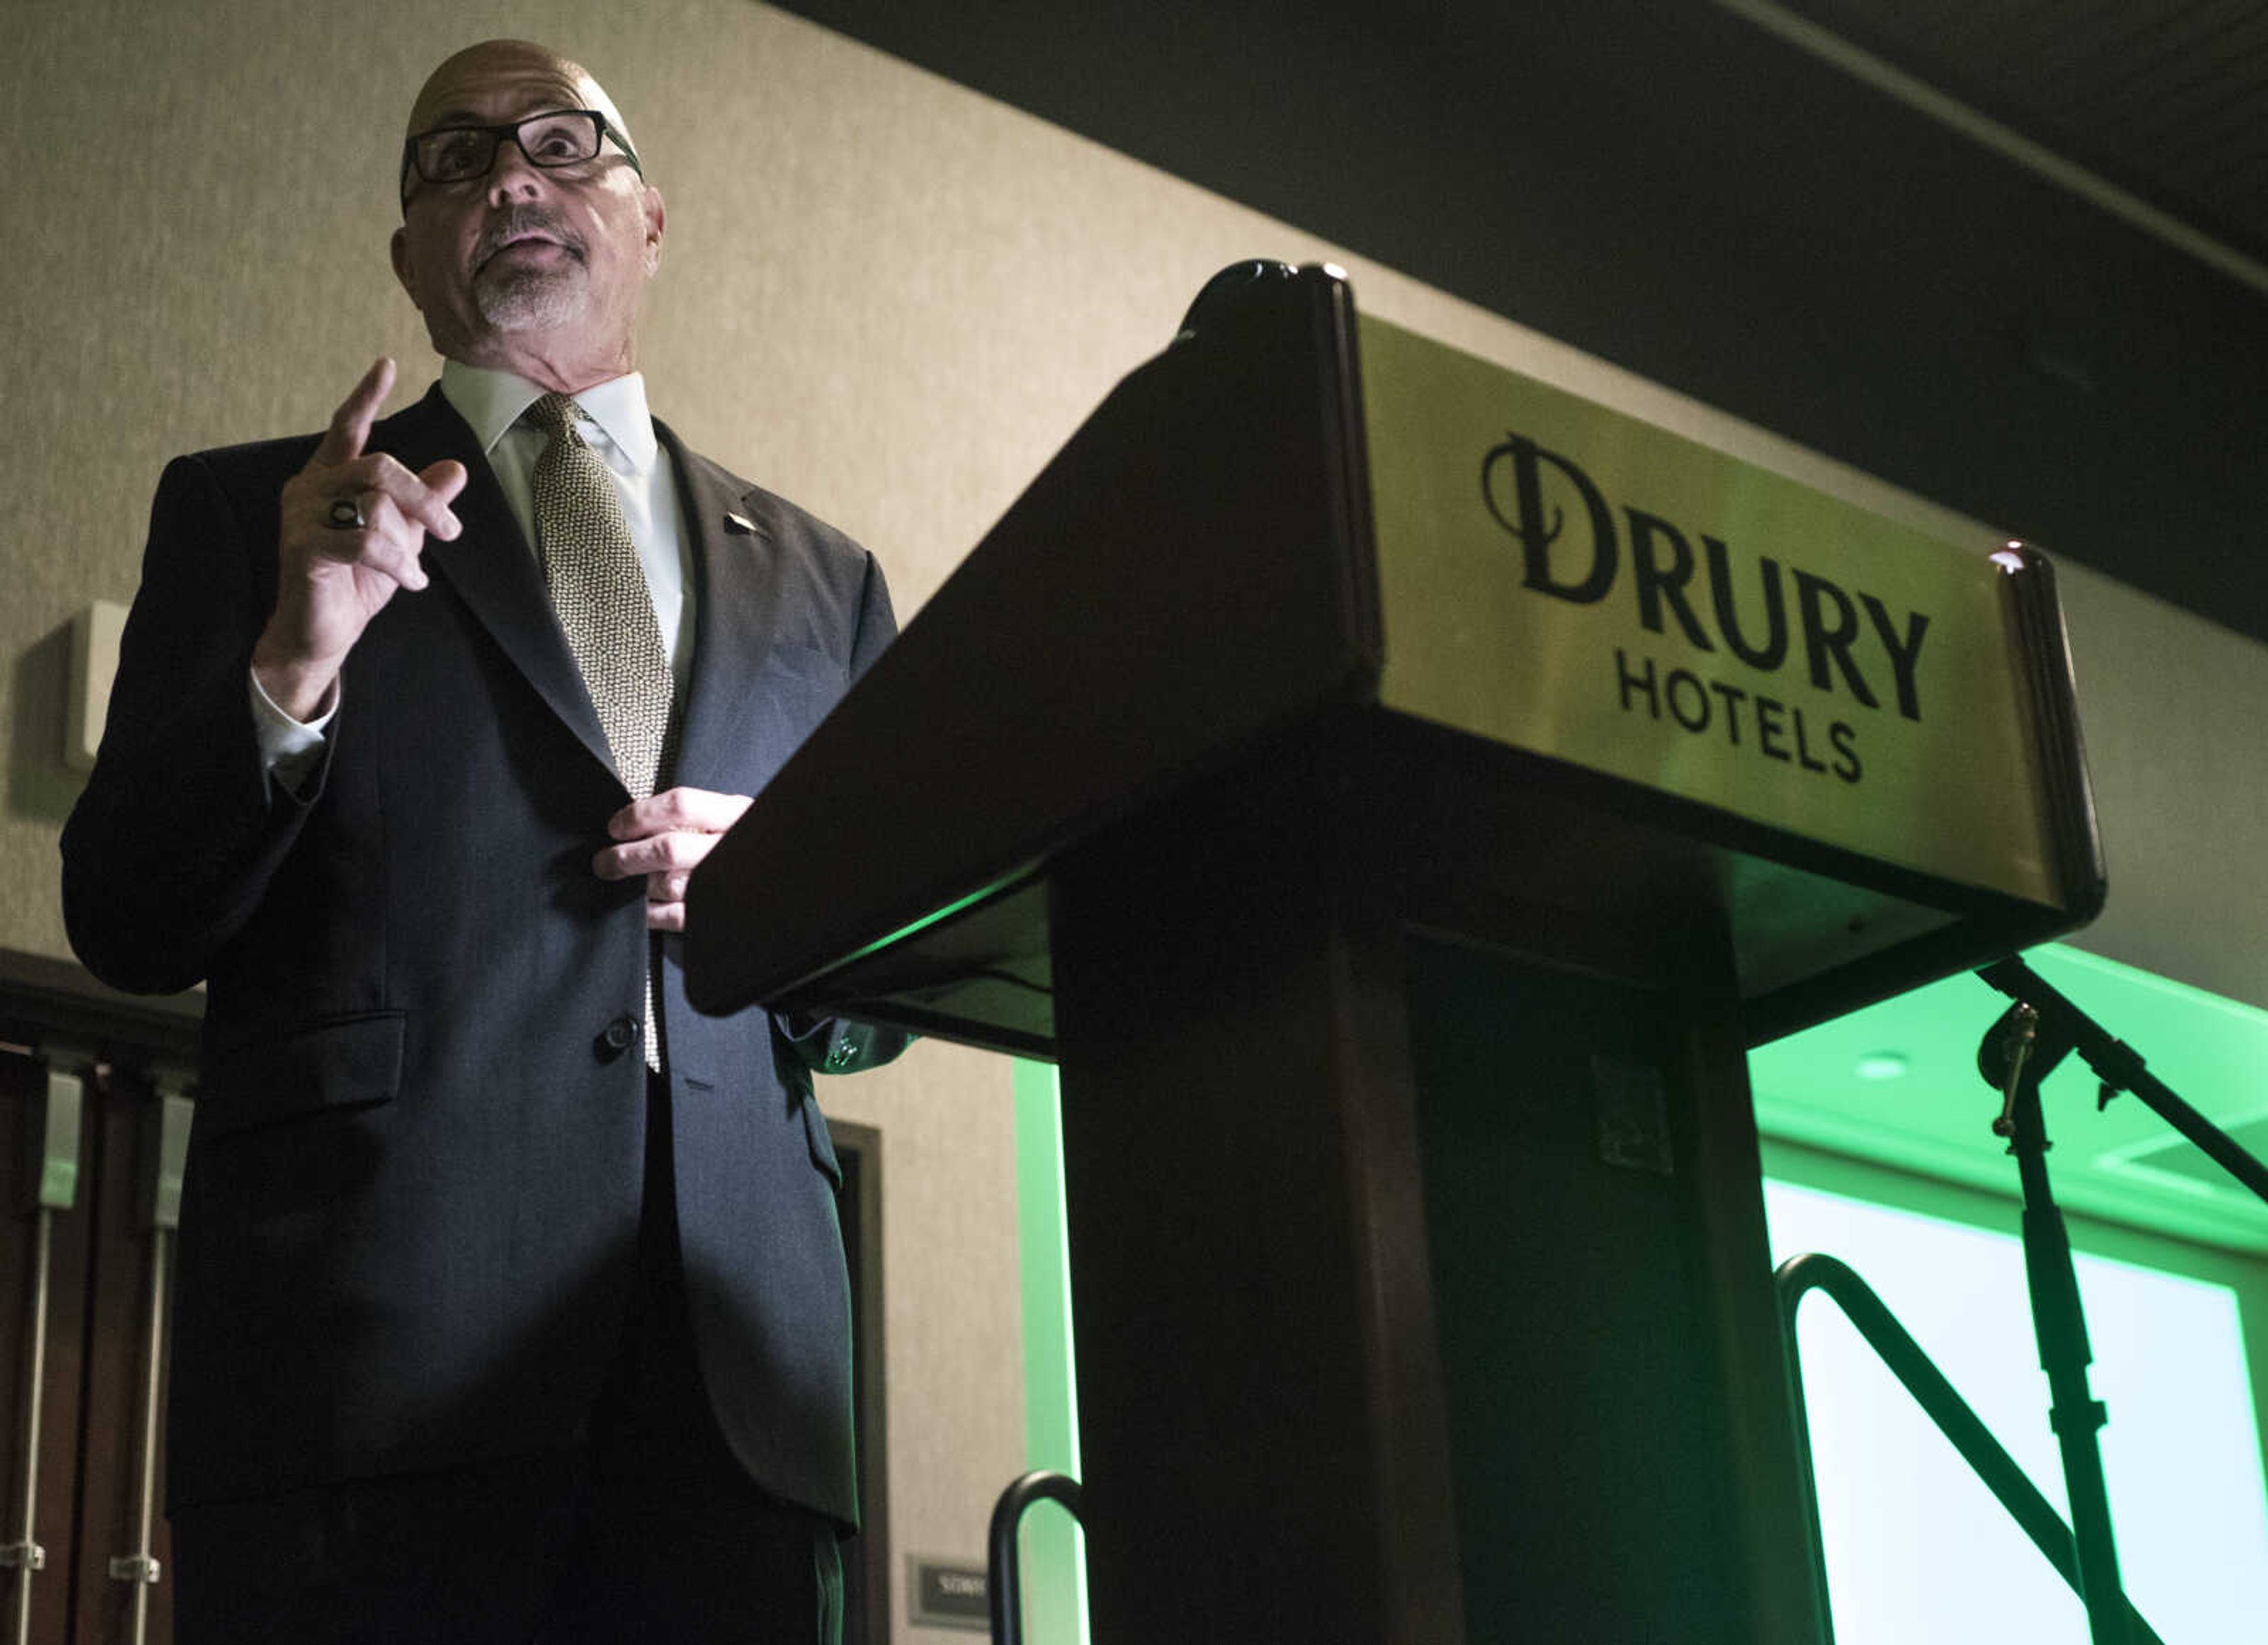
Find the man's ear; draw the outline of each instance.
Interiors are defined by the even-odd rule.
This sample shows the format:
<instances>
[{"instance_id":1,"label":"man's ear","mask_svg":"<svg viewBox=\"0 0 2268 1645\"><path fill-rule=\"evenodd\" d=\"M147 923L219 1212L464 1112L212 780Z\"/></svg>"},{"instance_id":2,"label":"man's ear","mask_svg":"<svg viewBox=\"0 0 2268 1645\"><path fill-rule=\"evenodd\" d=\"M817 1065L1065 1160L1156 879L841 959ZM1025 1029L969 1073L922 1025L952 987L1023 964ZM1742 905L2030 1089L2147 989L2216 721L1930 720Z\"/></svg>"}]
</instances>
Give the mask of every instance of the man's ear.
<instances>
[{"instance_id":1,"label":"man's ear","mask_svg":"<svg viewBox=\"0 0 2268 1645\"><path fill-rule=\"evenodd\" d=\"M423 307L414 283L411 267L407 253L405 228L397 227L392 234L389 246L391 263L398 281L412 302L422 312Z\"/></svg>"},{"instance_id":2,"label":"man's ear","mask_svg":"<svg viewBox=\"0 0 2268 1645\"><path fill-rule=\"evenodd\" d=\"M643 206L645 225L644 250L644 267L649 278L658 270L666 224L666 206L661 192L651 184L645 186Z\"/></svg>"}]
</instances>

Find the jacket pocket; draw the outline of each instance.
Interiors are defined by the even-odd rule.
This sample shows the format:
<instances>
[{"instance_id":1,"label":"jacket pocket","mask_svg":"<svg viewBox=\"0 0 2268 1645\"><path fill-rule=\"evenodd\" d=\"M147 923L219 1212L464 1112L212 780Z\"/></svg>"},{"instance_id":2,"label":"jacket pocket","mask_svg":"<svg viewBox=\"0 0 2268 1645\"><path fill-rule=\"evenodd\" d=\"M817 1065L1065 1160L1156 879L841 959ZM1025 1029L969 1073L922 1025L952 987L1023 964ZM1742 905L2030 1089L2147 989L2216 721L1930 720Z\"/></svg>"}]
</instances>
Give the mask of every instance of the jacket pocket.
<instances>
[{"instance_id":1,"label":"jacket pocket","mask_svg":"<svg viewBox=\"0 0 2268 1645\"><path fill-rule=\"evenodd\" d=\"M384 1012L328 1019L279 1038L256 1041L207 1059L196 1108L196 1127L206 1141L313 1112L370 1105L392 1100L400 1084L405 1020L401 1012Z\"/></svg>"},{"instance_id":2,"label":"jacket pocket","mask_svg":"<svg viewBox=\"0 0 2268 1645\"><path fill-rule=\"evenodd\" d=\"M816 1101L807 1095L799 1105L806 1134L809 1150L813 1163L828 1179L834 1189L839 1192L843 1185L843 1169L833 1145L827 1121Z\"/></svg>"}]
</instances>

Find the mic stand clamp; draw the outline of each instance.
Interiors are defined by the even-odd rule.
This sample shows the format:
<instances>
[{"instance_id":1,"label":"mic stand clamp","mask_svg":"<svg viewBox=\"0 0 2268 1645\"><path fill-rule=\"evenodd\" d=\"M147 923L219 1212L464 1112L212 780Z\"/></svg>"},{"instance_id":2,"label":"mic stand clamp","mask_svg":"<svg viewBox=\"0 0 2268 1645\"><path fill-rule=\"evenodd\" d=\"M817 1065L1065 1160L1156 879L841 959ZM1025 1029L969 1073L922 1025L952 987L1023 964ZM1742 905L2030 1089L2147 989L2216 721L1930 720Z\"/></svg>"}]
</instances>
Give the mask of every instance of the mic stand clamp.
<instances>
[{"instance_id":1,"label":"mic stand clamp","mask_svg":"<svg viewBox=\"0 0 2268 1645\"><path fill-rule=\"evenodd\" d=\"M2142 1056L2124 1042L2117 1039L2036 973L2021 958L2010 956L1980 969L1976 975L2010 999L2038 1007L2043 1035L2051 1035L2063 1048L2054 1054L2058 1061L2064 1051L2076 1049L2099 1078L2098 1109L2121 1091L2131 1092L2264 1201L2268 1201L2268 1170L2149 1071ZM1986 1083L1998 1089L2003 1084L2005 1063L1994 1060L1996 1038L2005 1034L2006 1016L1980 1051L1980 1069Z\"/></svg>"}]
</instances>

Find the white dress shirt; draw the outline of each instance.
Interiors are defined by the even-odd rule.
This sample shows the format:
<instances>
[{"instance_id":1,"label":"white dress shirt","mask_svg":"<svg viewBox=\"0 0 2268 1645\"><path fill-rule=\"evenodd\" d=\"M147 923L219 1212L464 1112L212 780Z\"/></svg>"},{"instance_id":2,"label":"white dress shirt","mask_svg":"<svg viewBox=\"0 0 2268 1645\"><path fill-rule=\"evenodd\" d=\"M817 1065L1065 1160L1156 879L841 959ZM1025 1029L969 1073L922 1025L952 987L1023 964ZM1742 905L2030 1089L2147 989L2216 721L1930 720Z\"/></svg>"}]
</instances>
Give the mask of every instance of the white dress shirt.
<instances>
[{"instance_id":1,"label":"white dress shirt","mask_svg":"<svg viewBox=\"0 0 2268 1645\"><path fill-rule=\"evenodd\" d=\"M661 452L646 402L642 374L633 373L583 390L573 396L583 413L578 429L615 482L654 606L664 649L682 703L689 678L695 581L673 466ZM440 391L468 423L486 457L530 547L537 537L530 475L547 437L519 421L544 391L518 375L446 360L441 372ZM312 722L296 721L271 701L254 676L249 695L266 770L287 787L294 787L317 762L340 700L335 685L327 709ZM395 598L418 598L405 590Z\"/></svg>"}]
</instances>

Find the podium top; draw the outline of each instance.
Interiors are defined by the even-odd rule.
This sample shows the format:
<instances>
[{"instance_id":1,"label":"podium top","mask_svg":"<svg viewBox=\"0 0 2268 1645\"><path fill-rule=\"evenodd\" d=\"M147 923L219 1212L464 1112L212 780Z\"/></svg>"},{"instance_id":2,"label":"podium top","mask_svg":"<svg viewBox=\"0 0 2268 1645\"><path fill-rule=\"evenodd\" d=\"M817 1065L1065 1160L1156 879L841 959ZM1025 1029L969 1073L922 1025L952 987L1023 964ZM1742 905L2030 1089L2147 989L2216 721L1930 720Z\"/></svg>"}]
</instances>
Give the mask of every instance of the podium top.
<instances>
[{"instance_id":1,"label":"podium top","mask_svg":"<svg viewBox=\"0 0 2268 1645\"><path fill-rule=\"evenodd\" d=\"M694 876L687 939L689 991L699 1008L824 1007L1035 1055L1052 1049L1046 894L1050 868L1085 841L1202 783L1292 756L1349 767L1353 789L1425 788L1402 820L1366 824L1407 858L1456 836L1459 869L1495 884L1494 905L1565 907L1574 889L1592 922L1642 933L1671 885L1683 921L1709 903L1730 936L1748 1033L1760 1040L2080 924L2100 909L2104 885L2051 568L2021 544L1973 550L1942 543L1683 438L1364 315L1336 271L1250 264L1212 283L1174 343L1123 379Z\"/></svg>"}]
</instances>

